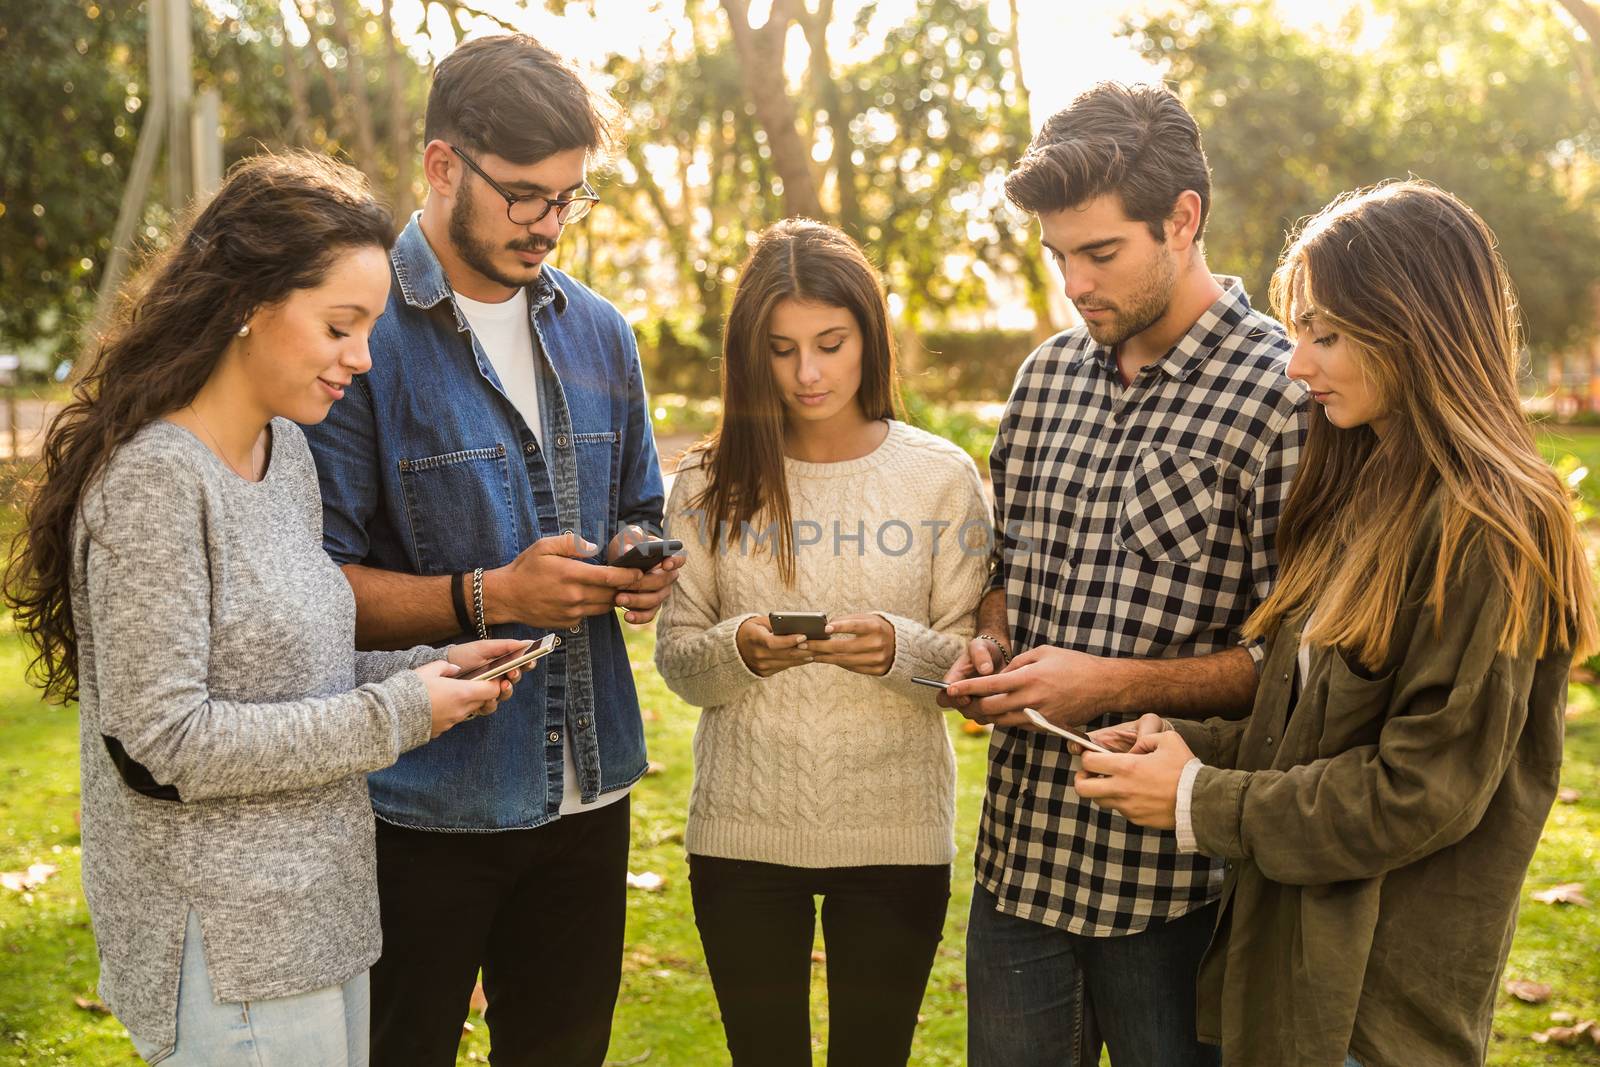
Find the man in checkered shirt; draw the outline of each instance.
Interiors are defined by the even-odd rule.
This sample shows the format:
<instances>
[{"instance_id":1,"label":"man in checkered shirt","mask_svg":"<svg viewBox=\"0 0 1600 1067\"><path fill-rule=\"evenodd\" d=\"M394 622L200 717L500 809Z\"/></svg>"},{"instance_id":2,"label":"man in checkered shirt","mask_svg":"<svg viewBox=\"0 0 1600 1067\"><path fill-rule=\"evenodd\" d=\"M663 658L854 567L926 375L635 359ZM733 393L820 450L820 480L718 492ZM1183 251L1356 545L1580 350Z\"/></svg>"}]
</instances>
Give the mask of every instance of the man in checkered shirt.
<instances>
[{"instance_id":1,"label":"man in checkered shirt","mask_svg":"<svg viewBox=\"0 0 1600 1067\"><path fill-rule=\"evenodd\" d=\"M1055 724L1085 731L1153 712L1181 718L1248 714L1256 687L1259 650L1241 646L1239 628L1275 580L1274 533L1304 432L1305 391L1284 375L1289 346L1278 323L1252 310L1238 280L1211 275L1200 244L1210 200L1210 175L1193 119L1174 95L1162 87L1102 84L1050 119L1006 181L1010 200L1039 218L1044 241L1085 324L1048 340L1019 371L991 456L997 541L993 576L979 609L979 633L946 680L964 679L941 701L994 725L968 936L969 1062L974 1067L1098 1064L1102 1039L1118 1067L1215 1065L1220 1054L1195 1036L1195 976L1215 922L1223 865L1204 856L1179 854L1172 832L1141 829L1077 796L1068 742L1033 726L1022 709L1036 709Z\"/></svg>"}]
</instances>

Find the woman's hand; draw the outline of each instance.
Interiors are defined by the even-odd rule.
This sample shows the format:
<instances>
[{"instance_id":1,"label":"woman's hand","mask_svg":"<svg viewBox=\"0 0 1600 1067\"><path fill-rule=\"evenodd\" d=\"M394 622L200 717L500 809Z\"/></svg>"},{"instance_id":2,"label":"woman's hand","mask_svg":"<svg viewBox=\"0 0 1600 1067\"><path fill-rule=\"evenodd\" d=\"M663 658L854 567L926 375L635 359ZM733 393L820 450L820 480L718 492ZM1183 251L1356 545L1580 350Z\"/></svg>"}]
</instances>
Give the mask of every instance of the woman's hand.
<instances>
[{"instance_id":1,"label":"woman's hand","mask_svg":"<svg viewBox=\"0 0 1600 1067\"><path fill-rule=\"evenodd\" d=\"M812 662L813 658L804 635L773 635L767 616L756 615L742 623L736 634L736 646L743 661L752 672L763 678L768 678L784 670Z\"/></svg>"},{"instance_id":2,"label":"woman's hand","mask_svg":"<svg viewBox=\"0 0 1600 1067\"><path fill-rule=\"evenodd\" d=\"M853 672L871 676L883 676L889 672L896 656L896 640L893 625L880 615L872 613L861 613L837 617L829 621L826 630L830 637L814 649L814 662L834 665ZM832 636L849 633L849 637Z\"/></svg>"},{"instance_id":3,"label":"woman's hand","mask_svg":"<svg viewBox=\"0 0 1600 1067\"><path fill-rule=\"evenodd\" d=\"M449 658L428 663L416 669L429 695L432 717L430 738L435 738L466 719L493 713L501 700L509 698L515 681L521 677L521 670L514 670L501 678L485 681L462 681L453 677L463 669L452 661L459 653L465 658L475 658L474 667L523 646L525 642L492 640L453 647ZM473 646L505 646L498 653L479 659Z\"/></svg>"},{"instance_id":4,"label":"woman's hand","mask_svg":"<svg viewBox=\"0 0 1600 1067\"><path fill-rule=\"evenodd\" d=\"M1138 825L1160 829L1174 829L1177 788L1184 767L1194 756L1180 735L1170 730L1140 734L1128 754L1082 753L1082 768L1076 776L1074 784L1079 795L1118 813ZM1095 741L1106 730L1096 732Z\"/></svg>"},{"instance_id":5,"label":"woman's hand","mask_svg":"<svg viewBox=\"0 0 1600 1067\"><path fill-rule=\"evenodd\" d=\"M1153 742L1145 742L1148 747L1141 748L1137 747L1142 740L1171 730L1170 723L1159 715L1148 713L1135 720L1103 728L1087 735L1090 740L1117 753L1153 751ZM1083 747L1075 743L1069 743L1069 749L1076 756L1084 751Z\"/></svg>"}]
</instances>

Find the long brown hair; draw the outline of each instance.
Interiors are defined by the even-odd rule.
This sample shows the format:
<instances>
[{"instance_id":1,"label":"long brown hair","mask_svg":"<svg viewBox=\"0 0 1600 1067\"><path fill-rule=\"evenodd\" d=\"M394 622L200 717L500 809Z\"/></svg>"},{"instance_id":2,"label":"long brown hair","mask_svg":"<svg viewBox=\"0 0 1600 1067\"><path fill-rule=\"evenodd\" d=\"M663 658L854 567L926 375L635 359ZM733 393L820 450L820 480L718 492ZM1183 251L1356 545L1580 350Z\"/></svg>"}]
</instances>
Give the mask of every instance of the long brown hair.
<instances>
[{"instance_id":1,"label":"long brown hair","mask_svg":"<svg viewBox=\"0 0 1600 1067\"><path fill-rule=\"evenodd\" d=\"M878 277L861 249L842 230L808 219L788 219L764 229L742 269L725 329L721 373L721 416L717 429L696 447L707 469L707 485L696 501L715 552L723 537L738 537L743 524L760 516L777 525L775 553L785 585L794 583L795 555L792 518L784 466L784 406L772 369L770 321L775 306L788 298L848 309L863 336L861 383L856 399L868 420L897 418L902 413L893 340L884 293Z\"/></svg>"},{"instance_id":2,"label":"long brown hair","mask_svg":"<svg viewBox=\"0 0 1600 1067\"><path fill-rule=\"evenodd\" d=\"M1309 312L1349 340L1386 416L1382 438L1369 427L1341 430L1314 416L1277 535L1281 566L1277 586L1244 627L1247 637L1261 637L1295 614L1316 606L1309 641L1348 649L1367 667L1378 670L1389 653L1396 616L1408 582L1406 545L1415 538L1437 489L1442 488L1441 538L1428 601L1441 619L1447 586L1466 551L1482 549L1507 593L1511 606L1499 637L1502 650L1520 648L1535 634L1539 652L1593 649L1597 635L1590 575L1574 520L1569 491L1539 454L1519 403L1516 379L1522 335L1515 295L1489 227L1461 200L1425 182L1405 180L1343 195L1305 224L1289 246L1272 280L1273 307L1286 324Z\"/></svg>"},{"instance_id":3,"label":"long brown hair","mask_svg":"<svg viewBox=\"0 0 1600 1067\"><path fill-rule=\"evenodd\" d=\"M340 251L363 246L387 247L393 235L392 219L358 171L321 155L291 153L254 157L237 163L216 195L144 273L147 283L124 293L121 323L101 345L94 363L73 389L73 398L51 422L44 440L40 476L31 494L26 526L15 538L3 592L21 630L36 652L28 673L49 698L65 701L77 698L78 647L70 600L73 528L82 494L117 449L148 423L191 402L212 373L228 344L256 310L277 304L295 291L317 286Z\"/></svg>"}]
</instances>

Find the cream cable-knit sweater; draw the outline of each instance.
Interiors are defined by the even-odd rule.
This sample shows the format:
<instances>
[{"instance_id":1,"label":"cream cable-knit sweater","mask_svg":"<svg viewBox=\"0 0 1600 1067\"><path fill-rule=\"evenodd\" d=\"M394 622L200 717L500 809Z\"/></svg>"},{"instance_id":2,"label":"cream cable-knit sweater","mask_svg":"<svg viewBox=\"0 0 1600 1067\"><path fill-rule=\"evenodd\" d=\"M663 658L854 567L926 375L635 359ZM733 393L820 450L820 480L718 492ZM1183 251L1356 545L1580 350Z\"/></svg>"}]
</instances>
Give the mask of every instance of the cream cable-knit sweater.
<instances>
[{"instance_id":1,"label":"cream cable-knit sweater","mask_svg":"<svg viewBox=\"0 0 1600 1067\"><path fill-rule=\"evenodd\" d=\"M895 421L881 446L861 459L823 464L785 460L797 541L817 542L797 548L795 587L784 587L769 548L737 535L712 553L694 502L705 486L705 473L692 458L676 477L667 511L671 535L685 541L686 564L659 618L656 665L669 686L686 701L703 708L694 740L695 771L685 843L690 853L809 867L948 863L954 858L954 757L935 690L910 683L911 675L942 677L974 629L974 612L986 577L989 524L976 467L953 443ZM896 656L888 675L874 678L822 663L792 668L763 680L748 669L736 647L735 634L745 619L772 611L878 612L895 627Z\"/></svg>"}]
</instances>

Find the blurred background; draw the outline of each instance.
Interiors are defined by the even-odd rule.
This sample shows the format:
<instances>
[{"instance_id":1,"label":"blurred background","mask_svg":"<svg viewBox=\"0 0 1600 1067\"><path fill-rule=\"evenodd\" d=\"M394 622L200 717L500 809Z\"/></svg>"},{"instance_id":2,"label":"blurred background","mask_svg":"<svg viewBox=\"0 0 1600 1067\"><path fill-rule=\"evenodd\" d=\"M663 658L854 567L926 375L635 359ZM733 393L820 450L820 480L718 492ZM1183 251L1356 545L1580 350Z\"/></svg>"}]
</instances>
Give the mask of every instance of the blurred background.
<instances>
[{"instance_id":1,"label":"blurred background","mask_svg":"<svg viewBox=\"0 0 1600 1067\"><path fill-rule=\"evenodd\" d=\"M1498 233L1528 321L1523 392L1543 450L1572 485L1589 529L1600 495L1600 352L1600 2L1586 0L470 0L0 0L0 533L14 532L39 433L108 316L111 295L232 161L252 152L304 145L359 165L402 216L420 203L419 144L431 65L467 37L523 30L574 59L623 106L626 147L595 182L604 204L565 235L552 261L614 301L638 332L661 450L669 456L715 423L721 320L749 240L767 222L798 213L835 221L865 245L890 291L913 419L984 459L1016 366L1037 342L1074 322L1030 225L1004 205L1001 180L1043 119L1099 79L1166 80L1196 113L1214 171L1214 207L1205 242L1212 269L1240 276L1259 307L1287 228L1341 191L1388 177L1422 176L1464 197ZM23 653L7 627L0 655L0 1063L132 1063L121 1029L94 998L95 955L76 876L76 730L73 709L43 709L23 680ZM1565 786L1534 867L1490 1061L1497 1064L1600 1063L1600 926L1583 893L1600 891L1600 732L1592 662L1574 673ZM613 1050L615 1064L727 1062L688 907L680 844L695 712L669 695L650 667L650 633L630 634L657 767L636 796L635 865L644 878L631 903L627 975ZM957 890L913 1062L960 1064L965 1022L961 955L972 830L982 786L983 740L953 727L963 774ZM484 1060L488 1044L475 1014L462 1043L462 1063ZM826 1043L825 958L819 944L816 1020L819 1055Z\"/></svg>"}]
</instances>

